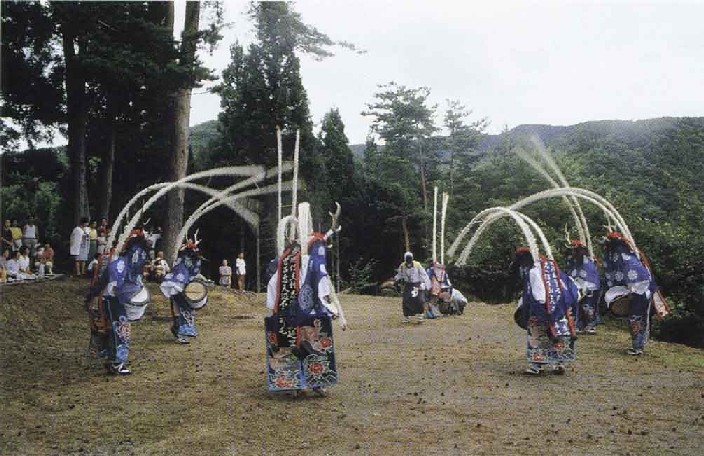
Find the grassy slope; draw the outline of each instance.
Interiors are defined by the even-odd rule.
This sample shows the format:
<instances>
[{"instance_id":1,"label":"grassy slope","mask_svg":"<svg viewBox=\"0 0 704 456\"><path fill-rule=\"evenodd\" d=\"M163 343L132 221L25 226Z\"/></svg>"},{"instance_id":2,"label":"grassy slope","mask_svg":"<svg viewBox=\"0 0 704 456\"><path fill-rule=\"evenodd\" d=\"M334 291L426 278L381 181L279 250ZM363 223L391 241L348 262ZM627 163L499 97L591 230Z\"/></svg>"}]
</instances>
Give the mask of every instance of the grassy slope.
<instances>
[{"instance_id":1,"label":"grassy slope","mask_svg":"<svg viewBox=\"0 0 704 456\"><path fill-rule=\"evenodd\" d=\"M341 380L325 399L267 394L264 383L263 335L261 318L241 318L262 313L262 296L249 300L214 291L209 306L197 315L200 337L190 346L175 345L163 320L147 318L133 326L132 377L106 377L99 366L86 359L87 325L81 306L82 280L1 288L0 352L0 454L276 454L423 454L699 454L704 444L704 351L653 341L642 359L625 357L628 335L618 323L601 328L600 335L580 338L577 364L565 376L523 377L523 334L511 321L511 307L471 304L467 315L402 327L398 299L345 296L343 300L351 329L335 333ZM154 288L152 310L162 317L168 314L166 302Z\"/></svg>"}]
</instances>

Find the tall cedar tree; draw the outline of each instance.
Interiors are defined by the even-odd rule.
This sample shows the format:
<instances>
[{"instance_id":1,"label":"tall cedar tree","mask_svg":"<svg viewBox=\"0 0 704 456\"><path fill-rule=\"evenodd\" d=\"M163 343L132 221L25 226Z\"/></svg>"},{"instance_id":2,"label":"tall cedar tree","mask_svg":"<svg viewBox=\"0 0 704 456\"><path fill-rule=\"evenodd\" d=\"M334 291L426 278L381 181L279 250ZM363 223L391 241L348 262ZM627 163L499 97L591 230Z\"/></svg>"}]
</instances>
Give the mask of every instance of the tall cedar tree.
<instances>
[{"instance_id":1,"label":"tall cedar tree","mask_svg":"<svg viewBox=\"0 0 704 456\"><path fill-rule=\"evenodd\" d=\"M437 167L438 153L428 140L435 129L433 118L436 107L427 105L431 89L424 87L413 89L392 82L378 87L382 90L375 94L375 102L367 104L368 110L361 114L373 117L371 130L385 142L383 149L379 149L377 166L378 170L377 175L382 185L391 184L397 186L398 202L405 201L399 209L401 214L388 214L398 221L404 239L412 239L406 245L415 244L417 239L428 238L426 224L422 221L427 218L428 204L428 179L431 169Z\"/></svg>"}]
</instances>

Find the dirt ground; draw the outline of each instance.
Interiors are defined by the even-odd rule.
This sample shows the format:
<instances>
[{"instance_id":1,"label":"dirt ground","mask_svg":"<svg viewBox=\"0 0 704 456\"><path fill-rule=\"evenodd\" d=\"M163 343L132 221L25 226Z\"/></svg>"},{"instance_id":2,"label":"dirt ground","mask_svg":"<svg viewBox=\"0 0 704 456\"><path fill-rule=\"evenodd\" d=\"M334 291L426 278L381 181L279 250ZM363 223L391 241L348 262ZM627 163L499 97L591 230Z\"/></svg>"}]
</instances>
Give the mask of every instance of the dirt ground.
<instances>
[{"instance_id":1,"label":"dirt ground","mask_svg":"<svg viewBox=\"0 0 704 456\"><path fill-rule=\"evenodd\" d=\"M199 337L189 346L176 345L168 330L168 304L154 286L148 316L132 326L131 376L107 377L98 363L87 359L88 325L81 303L87 284L78 279L0 288L0 454L99 454L174 455L187 454L404 454L477 454L704 455L704 351L683 346L651 341L643 358L626 357L628 338L624 324L613 322L599 328L599 335L579 338L577 363L563 376L524 377L524 334L512 321L512 306L470 303L465 315L428 321L420 325L401 325L399 299L347 295L342 297L350 329L335 332L340 381L325 398L268 394L264 376L263 295L246 297L212 290L210 304L197 315Z\"/></svg>"}]
</instances>

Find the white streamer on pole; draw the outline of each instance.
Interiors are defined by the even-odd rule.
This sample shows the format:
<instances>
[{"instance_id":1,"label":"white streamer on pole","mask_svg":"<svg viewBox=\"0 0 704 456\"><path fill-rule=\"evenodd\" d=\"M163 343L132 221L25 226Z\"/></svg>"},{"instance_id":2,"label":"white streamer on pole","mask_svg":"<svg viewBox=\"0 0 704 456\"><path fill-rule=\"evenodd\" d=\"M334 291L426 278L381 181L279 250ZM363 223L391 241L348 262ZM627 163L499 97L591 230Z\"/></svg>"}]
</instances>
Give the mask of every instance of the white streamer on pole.
<instances>
[{"instance_id":1,"label":"white streamer on pole","mask_svg":"<svg viewBox=\"0 0 704 456\"><path fill-rule=\"evenodd\" d=\"M198 179L203 178L224 175L236 176L247 175L255 175L265 169L260 166L248 166L246 167L225 167L208 170L187 176L175 182L156 183L142 190L132 197L119 213L112 226L110 235L107 241L107 245L111 245L116 236L118 236L118 231L123 219L128 213L130 208L138 199L155 190L163 190L167 191L182 182L187 182ZM127 235L132 228L126 231L122 234ZM146 209L142 207L141 212Z\"/></svg>"},{"instance_id":2,"label":"white streamer on pole","mask_svg":"<svg viewBox=\"0 0 704 456\"><path fill-rule=\"evenodd\" d=\"M277 228L277 255L281 256L284 251L286 246L286 242L287 238L295 238L298 223L296 218L292 216L287 216L279 221ZM287 232L290 225L291 234L287 235Z\"/></svg>"},{"instance_id":3,"label":"white streamer on pole","mask_svg":"<svg viewBox=\"0 0 704 456\"><path fill-rule=\"evenodd\" d=\"M280 129L278 125L276 128L277 148L277 156L278 176L277 180L278 184L277 205L277 220L282 220L282 191L281 187L282 183L282 166L283 158L282 137Z\"/></svg>"},{"instance_id":4,"label":"white streamer on pole","mask_svg":"<svg viewBox=\"0 0 704 456\"><path fill-rule=\"evenodd\" d=\"M222 190L215 196L208 200L196 209L185 223L177 239L180 240L184 238L188 230L195 220L201 217L204 212L210 211L209 207L226 198L235 191L257 183L263 180L270 178L278 172L278 168L272 168L244 181L235 184ZM292 166L291 162L284 162L282 171L287 172L291 170ZM258 228L248 220L248 222L254 231ZM288 183L288 189L290 189L290 183ZM238 203L239 207L242 204ZM257 221L258 224L258 216Z\"/></svg>"},{"instance_id":5,"label":"white streamer on pole","mask_svg":"<svg viewBox=\"0 0 704 456\"><path fill-rule=\"evenodd\" d=\"M301 250L301 255L308 255L308 239L311 234L314 231L310 204L306 202L303 202L298 205L298 240Z\"/></svg>"},{"instance_id":6,"label":"white streamer on pole","mask_svg":"<svg viewBox=\"0 0 704 456\"><path fill-rule=\"evenodd\" d=\"M607 217L607 221L612 218L616 223L618 229L623 233L624 237L636 247L635 242L623 218L609 201L597 194L588 190L570 187L547 190L529 196L515 203L508 208L510 210L517 210L529 204L548 198L570 196L585 200L594 204L602 210ZM457 264L463 265L482 232L497 218L497 215L491 213L496 211L494 207L481 212L476 216L463 228L458 236L453 243L448 253L450 256L454 256L457 249L462 242L464 237L475 224L480 223L480 225L457 260Z\"/></svg>"},{"instance_id":7,"label":"white streamer on pole","mask_svg":"<svg viewBox=\"0 0 704 456\"><path fill-rule=\"evenodd\" d=\"M438 188L436 185L433 190L433 196L434 194L433 201L434 201L433 208L433 229L432 250L432 258L435 262L438 258L437 253L437 212L438 192Z\"/></svg>"},{"instance_id":8,"label":"white streamer on pole","mask_svg":"<svg viewBox=\"0 0 704 456\"><path fill-rule=\"evenodd\" d=\"M298 182L299 159L300 145L300 130L296 130L296 140L294 150L294 158L293 179L292 200L291 215L294 216L296 215L297 202Z\"/></svg>"},{"instance_id":9,"label":"white streamer on pole","mask_svg":"<svg viewBox=\"0 0 704 456\"><path fill-rule=\"evenodd\" d=\"M444 264L445 241L445 237L446 217L449 199L449 195L447 192L443 192L442 197L441 220L440 248L440 263Z\"/></svg>"},{"instance_id":10,"label":"white streamer on pole","mask_svg":"<svg viewBox=\"0 0 704 456\"><path fill-rule=\"evenodd\" d=\"M222 205L227 205L233 208L234 211L248 223L253 230L257 230L259 223L259 215L243 206L241 202L245 200L249 197L273 193L277 190L278 184L272 184L267 186L245 191L232 195L224 195L225 197L204 208L196 214L195 212L189 218L179 234L178 242L186 238L188 232L194 223L199 219L211 211ZM291 183L287 182L283 184L283 190L287 191L291 189Z\"/></svg>"},{"instance_id":11,"label":"white streamer on pole","mask_svg":"<svg viewBox=\"0 0 704 456\"><path fill-rule=\"evenodd\" d=\"M135 214L127 225L118 242L117 249L119 251L126 240L129 234L144 213L160 198L173 188L186 188L191 181L206 177L223 176L251 176L261 172L262 166L245 166L243 167L234 167L218 168L187 176L177 181L173 182L162 188L149 198L140 210ZM208 189L218 194L217 190Z\"/></svg>"}]
</instances>

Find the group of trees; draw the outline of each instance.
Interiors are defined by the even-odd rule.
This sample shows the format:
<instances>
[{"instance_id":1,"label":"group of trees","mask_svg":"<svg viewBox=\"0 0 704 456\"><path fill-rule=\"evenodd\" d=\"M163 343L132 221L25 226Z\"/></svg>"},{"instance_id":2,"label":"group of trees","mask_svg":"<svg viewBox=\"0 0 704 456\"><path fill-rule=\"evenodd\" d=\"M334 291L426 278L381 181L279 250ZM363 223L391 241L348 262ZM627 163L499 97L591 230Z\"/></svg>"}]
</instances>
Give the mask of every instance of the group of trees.
<instances>
[{"instance_id":1,"label":"group of trees","mask_svg":"<svg viewBox=\"0 0 704 456\"><path fill-rule=\"evenodd\" d=\"M220 20L218 3L205 4L215 13L207 29L199 29L201 2L187 2L185 26L180 42L173 39L175 7L174 2L2 2L2 55L3 125L0 142L6 151L17 150L24 140L32 150L34 144L49 139L58 132L67 138L66 154L71 185L65 203L73 210L64 212L63 224L77 221L82 216L105 217L114 212L113 203L121 204L129 193L139 186L158 180L172 180L185 176L187 159L188 116L190 111L190 90L202 80L213 76L196 59L196 46L217 42ZM167 204L169 213L177 214L183 204L176 193ZM178 229L166 226L166 233L175 235Z\"/></svg>"},{"instance_id":2,"label":"group of trees","mask_svg":"<svg viewBox=\"0 0 704 456\"><path fill-rule=\"evenodd\" d=\"M638 122L590 122L570 127L523 126L496 136L484 134L486 119L472 120L471 111L459 101L450 100L442 109L432 103L432 90L391 82L380 85L364 112L373 122L363 152L353 156L339 110L329 110L316 133L300 71L301 54L327 59L335 46L355 50L353 45L336 41L305 23L288 2L252 3L249 13L256 32L252 44L231 46L231 60L214 91L220 95L222 109L217 121L195 128L187 141L190 92L200 81L216 77L199 63L196 50L214 44L219 39L220 5L216 2L186 2L186 26L180 40L173 39L174 3L170 2L2 2L2 109L3 215L7 217L39 216L56 242L64 239L75 219L90 210L93 216L114 215L136 191L158 181L174 180L189 172L226 165L262 164L271 168L276 162L276 128L281 128L286 158L290 160L297 131L301 139L301 198L312 203L316 225L324 229L325 217L335 200L343 204L342 232L339 239L342 279L359 289L391 277L406 248L422 260L430 259L433 186L450 193L447 242L478 212L490 206L506 205L548 186L515 156L515 148L525 147L524 134L536 134L546 143L572 186L588 188L610 199L625 217L641 248L649 255L659 281L674 302L678 318L660 328L663 334L682 335L681 322L693 335L704 327L704 268L701 258L704 192L703 183L704 121L700 119L660 119ZM515 246L521 243L518 231L509 223L500 222L481 240L471 261L474 267L456 271L456 282L483 298L508 299L510 278L506 272ZM214 273L220 260L244 249L252 266L255 238L261 238L265 260L274 254L275 200L263 198L261 231L254 233L224 209L214 210L200 222L205 251ZM556 201L534 204L525 212L539 222L558 251L568 210ZM169 233L177 233L183 207L188 214L201 200L174 192L172 199L156 207L151 217L164 222ZM66 150L36 150L34 145L60 133L69 139ZM589 207L585 208L594 235L603 233L601 214ZM201 7L213 17L203 22Z\"/></svg>"}]
</instances>

